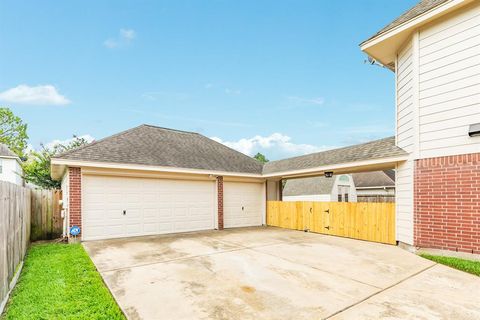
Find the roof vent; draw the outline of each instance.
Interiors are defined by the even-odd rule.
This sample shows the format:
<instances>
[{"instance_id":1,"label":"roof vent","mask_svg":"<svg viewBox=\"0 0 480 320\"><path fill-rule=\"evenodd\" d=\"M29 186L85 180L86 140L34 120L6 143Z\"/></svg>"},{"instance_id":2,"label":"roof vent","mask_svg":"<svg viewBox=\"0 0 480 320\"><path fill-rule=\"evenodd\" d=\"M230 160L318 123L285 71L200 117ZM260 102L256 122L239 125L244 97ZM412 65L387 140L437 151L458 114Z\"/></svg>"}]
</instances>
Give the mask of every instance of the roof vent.
<instances>
[{"instance_id":1,"label":"roof vent","mask_svg":"<svg viewBox=\"0 0 480 320\"><path fill-rule=\"evenodd\" d=\"M480 123L475 123L477 124L471 124L469 128L469 132L468 133L470 137L479 136L480 136Z\"/></svg>"}]
</instances>

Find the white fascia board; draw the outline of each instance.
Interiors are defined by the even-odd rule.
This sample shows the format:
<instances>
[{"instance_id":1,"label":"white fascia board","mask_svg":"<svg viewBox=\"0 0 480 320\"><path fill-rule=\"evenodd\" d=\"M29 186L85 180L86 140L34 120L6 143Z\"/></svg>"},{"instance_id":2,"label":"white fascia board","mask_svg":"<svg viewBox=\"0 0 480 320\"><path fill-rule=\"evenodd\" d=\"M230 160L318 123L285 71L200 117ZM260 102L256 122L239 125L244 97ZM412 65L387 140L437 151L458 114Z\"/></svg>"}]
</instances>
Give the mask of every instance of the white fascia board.
<instances>
[{"instance_id":1,"label":"white fascia board","mask_svg":"<svg viewBox=\"0 0 480 320\"><path fill-rule=\"evenodd\" d=\"M59 159L51 158L51 164L53 165L77 167L89 167L113 169L139 170L144 171L164 172L174 173L197 174L223 176L247 177L256 178L262 178L261 174L240 173L210 170L198 169L182 168L170 167L156 166L133 164L103 162L83 161L79 160Z\"/></svg>"},{"instance_id":2,"label":"white fascia board","mask_svg":"<svg viewBox=\"0 0 480 320\"><path fill-rule=\"evenodd\" d=\"M277 177L314 174L318 172L333 171L342 169L363 167L375 165L390 164L394 164L398 162L406 161L409 155L385 158L384 158L330 165L304 169L264 174L259 174L241 173L220 171L197 169L182 168L155 166L117 163L98 162L51 158L51 166L91 167L96 168L115 169L136 170L156 172L181 173L188 174L197 174L221 176L243 177L256 178L272 178Z\"/></svg>"},{"instance_id":3,"label":"white fascia board","mask_svg":"<svg viewBox=\"0 0 480 320\"><path fill-rule=\"evenodd\" d=\"M412 29L433 18L459 5L466 5L474 0L451 0L439 5L432 9L391 29L369 40L367 40L360 45L361 50L364 51L373 46L389 38L407 30Z\"/></svg>"},{"instance_id":4,"label":"white fascia board","mask_svg":"<svg viewBox=\"0 0 480 320\"><path fill-rule=\"evenodd\" d=\"M402 162L408 160L409 156L407 155L402 156L383 158L352 162L328 165L310 168L304 169L287 171L264 174L263 175L264 178L277 177L281 177L296 176L313 174L328 171L333 171L343 169L353 168L364 167L375 165L388 164L394 164L398 162Z\"/></svg>"}]
</instances>

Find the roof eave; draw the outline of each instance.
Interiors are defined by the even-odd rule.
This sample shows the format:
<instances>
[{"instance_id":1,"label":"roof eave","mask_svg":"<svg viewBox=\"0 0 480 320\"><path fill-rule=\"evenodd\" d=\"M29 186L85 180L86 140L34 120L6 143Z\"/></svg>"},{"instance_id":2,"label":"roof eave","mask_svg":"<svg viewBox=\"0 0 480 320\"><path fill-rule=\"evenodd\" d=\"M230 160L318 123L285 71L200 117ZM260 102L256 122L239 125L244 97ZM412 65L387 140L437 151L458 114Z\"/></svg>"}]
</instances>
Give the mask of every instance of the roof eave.
<instances>
[{"instance_id":1,"label":"roof eave","mask_svg":"<svg viewBox=\"0 0 480 320\"><path fill-rule=\"evenodd\" d=\"M395 61L395 57L398 50L408 38L414 30L440 17L471 3L476 0L452 0L444 3L399 25L361 43L360 46L361 50L371 57L385 66L389 66Z\"/></svg>"},{"instance_id":2,"label":"roof eave","mask_svg":"<svg viewBox=\"0 0 480 320\"><path fill-rule=\"evenodd\" d=\"M66 167L88 167L93 168L135 170L170 173L193 174L223 176L238 177L251 178L262 178L262 174L223 171L219 170L196 169L188 168L170 167L123 163L119 163L95 161L89 161L68 159L52 158L51 161L51 175L54 180L60 180L63 176Z\"/></svg>"},{"instance_id":3,"label":"roof eave","mask_svg":"<svg viewBox=\"0 0 480 320\"><path fill-rule=\"evenodd\" d=\"M262 174L264 178L290 178L301 177L316 176L324 174L325 171L332 171L336 174L369 171L385 170L394 167L396 163L407 161L409 156L406 152L404 155L399 155L387 157L370 159L345 163L330 164L317 167L292 170L266 173Z\"/></svg>"}]
</instances>

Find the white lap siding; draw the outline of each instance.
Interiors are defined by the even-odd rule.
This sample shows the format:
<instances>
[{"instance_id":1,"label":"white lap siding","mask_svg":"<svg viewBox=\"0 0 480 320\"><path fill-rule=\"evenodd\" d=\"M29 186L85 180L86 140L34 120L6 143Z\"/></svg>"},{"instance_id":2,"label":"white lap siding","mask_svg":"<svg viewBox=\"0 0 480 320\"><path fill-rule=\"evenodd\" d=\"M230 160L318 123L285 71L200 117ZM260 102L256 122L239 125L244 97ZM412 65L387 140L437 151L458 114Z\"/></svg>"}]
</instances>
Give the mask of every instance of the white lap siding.
<instances>
[{"instance_id":1,"label":"white lap siding","mask_svg":"<svg viewBox=\"0 0 480 320\"><path fill-rule=\"evenodd\" d=\"M415 137L415 100L414 83L416 79L414 75L415 64L413 52L412 38L405 43L403 48L397 55L396 90L397 110L396 137L396 142L398 146L411 154L411 159L404 163L398 165L396 169L396 228L397 240L409 244L413 244L413 155L415 144L414 135Z\"/></svg>"},{"instance_id":2,"label":"white lap siding","mask_svg":"<svg viewBox=\"0 0 480 320\"><path fill-rule=\"evenodd\" d=\"M437 23L420 30L419 37L419 157L424 158L480 152L480 137L472 138L468 136L469 124L480 123L480 3L476 2L459 12L449 16Z\"/></svg>"}]
</instances>

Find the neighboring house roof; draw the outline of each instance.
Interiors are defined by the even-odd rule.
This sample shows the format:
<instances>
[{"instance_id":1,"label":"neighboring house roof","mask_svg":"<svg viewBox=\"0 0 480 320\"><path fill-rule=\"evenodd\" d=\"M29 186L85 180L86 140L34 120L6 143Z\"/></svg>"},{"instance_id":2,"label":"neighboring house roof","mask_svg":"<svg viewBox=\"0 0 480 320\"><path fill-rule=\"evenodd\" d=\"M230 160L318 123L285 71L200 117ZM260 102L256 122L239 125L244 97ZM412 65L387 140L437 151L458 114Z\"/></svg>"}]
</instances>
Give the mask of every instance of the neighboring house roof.
<instances>
[{"instance_id":1,"label":"neighboring house roof","mask_svg":"<svg viewBox=\"0 0 480 320\"><path fill-rule=\"evenodd\" d=\"M286 180L282 195L287 196L312 195L327 194L331 193L337 176L333 176L332 178L327 178L323 176L293 179ZM351 174L354 182L355 188L394 187L395 183L394 177L395 173L393 169L391 170L356 173ZM393 179L391 178L393 173Z\"/></svg>"},{"instance_id":2,"label":"neighboring house roof","mask_svg":"<svg viewBox=\"0 0 480 320\"><path fill-rule=\"evenodd\" d=\"M356 173L352 174L353 180L356 188L362 188L385 187L395 187L395 170L386 170L384 171L379 171Z\"/></svg>"},{"instance_id":3,"label":"neighboring house roof","mask_svg":"<svg viewBox=\"0 0 480 320\"><path fill-rule=\"evenodd\" d=\"M296 179L291 179L287 180L284 187L282 192L283 196L313 195L326 194L331 194L333 186L335 182L335 177L327 178L323 176L319 176L317 177L302 178Z\"/></svg>"},{"instance_id":4,"label":"neighboring house roof","mask_svg":"<svg viewBox=\"0 0 480 320\"><path fill-rule=\"evenodd\" d=\"M383 28L374 35L368 39L363 42L365 42L374 38L396 27L401 25L406 22L430 10L435 8L436 6L451 0L422 0L410 9L405 12L397 18Z\"/></svg>"},{"instance_id":5,"label":"neighboring house roof","mask_svg":"<svg viewBox=\"0 0 480 320\"><path fill-rule=\"evenodd\" d=\"M55 157L55 159L65 159L78 161L119 163L194 169L199 169L231 172L261 174L262 170L262 164L256 160L202 135L197 133L176 130L147 125L143 125L114 135L73 150L67 152Z\"/></svg>"},{"instance_id":6,"label":"neighboring house roof","mask_svg":"<svg viewBox=\"0 0 480 320\"><path fill-rule=\"evenodd\" d=\"M0 157L18 158L18 156L12 151L8 148L8 146L2 143L0 143Z\"/></svg>"},{"instance_id":7,"label":"neighboring house roof","mask_svg":"<svg viewBox=\"0 0 480 320\"><path fill-rule=\"evenodd\" d=\"M263 170L263 174L283 172L306 169L337 164L386 158L388 157L403 156L408 155L405 151L395 145L395 137L390 137L382 139L352 146L321 152L276 161L272 161L265 164Z\"/></svg>"}]
</instances>

